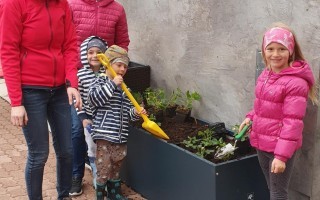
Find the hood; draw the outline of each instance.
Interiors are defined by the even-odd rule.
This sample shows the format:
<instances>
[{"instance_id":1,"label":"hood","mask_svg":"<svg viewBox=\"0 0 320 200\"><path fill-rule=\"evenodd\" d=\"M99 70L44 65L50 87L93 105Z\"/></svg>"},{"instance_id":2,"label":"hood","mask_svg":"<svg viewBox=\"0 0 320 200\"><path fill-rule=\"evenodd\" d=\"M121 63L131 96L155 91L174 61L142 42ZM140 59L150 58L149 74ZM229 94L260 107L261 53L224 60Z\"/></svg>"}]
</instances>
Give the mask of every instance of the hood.
<instances>
[{"instance_id":1,"label":"hood","mask_svg":"<svg viewBox=\"0 0 320 200\"><path fill-rule=\"evenodd\" d=\"M106 6L115 1L113 0L83 0L81 1L88 3L86 4L95 5L102 6Z\"/></svg>"},{"instance_id":2,"label":"hood","mask_svg":"<svg viewBox=\"0 0 320 200\"><path fill-rule=\"evenodd\" d=\"M97 36L91 36L89 37L83 41L81 45L80 46L80 58L82 66L87 69L90 69L90 67L87 57L87 51L88 43L93 39L98 39L105 43L107 48L108 48L108 45L106 41L101 38ZM103 65L102 68L104 69ZM101 72L101 69L100 70Z\"/></svg>"},{"instance_id":3,"label":"hood","mask_svg":"<svg viewBox=\"0 0 320 200\"><path fill-rule=\"evenodd\" d=\"M299 60L295 61L287 68L283 70L279 73L274 73L267 68L262 72L262 79L267 79L267 77L270 77L269 81L275 81L279 78L283 76L294 76L299 77L307 81L309 86L310 87L314 85L315 81L312 70L307 62L302 60ZM271 74L271 78L270 76Z\"/></svg>"},{"instance_id":4,"label":"hood","mask_svg":"<svg viewBox=\"0 0 320 200\"><path fill-rule=\"evenodd\" d=\"M301 78L307 81L309 86L310 87L314 85L315 81L313 73L309 65L306 61L301 60L297 60L292 63L291 66L283 70L278 74L284 76L282 75L296 76Z\"/></svg>"}]
</instances>

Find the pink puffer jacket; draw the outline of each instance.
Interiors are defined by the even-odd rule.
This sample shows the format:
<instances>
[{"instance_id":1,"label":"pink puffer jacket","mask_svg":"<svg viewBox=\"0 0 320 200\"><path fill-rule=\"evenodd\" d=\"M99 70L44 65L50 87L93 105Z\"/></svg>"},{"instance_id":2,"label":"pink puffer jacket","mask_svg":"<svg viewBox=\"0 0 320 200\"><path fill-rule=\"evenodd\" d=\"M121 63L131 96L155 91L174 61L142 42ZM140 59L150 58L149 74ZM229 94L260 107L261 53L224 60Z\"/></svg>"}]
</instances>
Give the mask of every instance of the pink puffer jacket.
<instances>
[{"instance_id":1,"label":"pink puffer jacket","mask_svg":"<svg viewBox=\"0 0 320 200\"><path fill-rule=\"evenodd\" d=\"M277 74L269 70L265 69L259 77L257 83L255 93L254 109L246 115L253 121L252 128L250 135L250 142L252 146L260 150L274 153L275 157L285 162L290 158L296 150L302 146L302 133L304 125L303 120L306 110L308 93L309 89L314 83L314 78L311 70L308 64L304 61L295 61L291 67L283 70Z\"/></svg>"},{"instance_id":2,"label":"pink puffer jacket","mask_svg":"<svg viewBox=\"0 0 320 200\"><path fill-rule=\"evenodd\" d=\"M128 29L125 10L122 5L117 2L113 0L68 0L73 13L73 19L76 27L77 35L78 46L80 46L83 41L90 36L98 36L102 38L108 42L108 46L115 44L127 50L130 41L128 34Z\"/></svg>"}]
</instances>

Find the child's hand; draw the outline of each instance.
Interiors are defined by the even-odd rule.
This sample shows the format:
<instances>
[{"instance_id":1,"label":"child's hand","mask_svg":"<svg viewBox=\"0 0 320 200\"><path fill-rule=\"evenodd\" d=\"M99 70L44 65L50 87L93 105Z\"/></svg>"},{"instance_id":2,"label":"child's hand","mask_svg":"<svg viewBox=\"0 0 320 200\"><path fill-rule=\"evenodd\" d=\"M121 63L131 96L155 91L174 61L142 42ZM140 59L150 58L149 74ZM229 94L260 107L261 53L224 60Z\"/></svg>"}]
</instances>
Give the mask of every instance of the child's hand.
<instances>
[{"instance_id":1,"label":"child's hand","mask_svg":"<svg viewBox=\"0 0 320 200\"><path fill-rule=\"evenodd\" d=\"M135 107L134 111L137 116L138 115L142 114L147 115L147 111L142 107L141 106L141 110L139 113Z\"/></svg>"},{"instance_id":2,"label":"child's hand","mask_svg":"<svg viewBox=\"0 0 320 200\"><path fill-rule=\"evenodd\" d=\"M85 128L88 126L86 125L92 124L92 120L88 119L85 119L81 122L83 123L83 127Z\"/></svg>"},{"instance_id":3,"label":"child's hand","mask_svg":"<svg viewBox=\"0 0 320 200\"><path fill-rule=\"evenodd\" d=\"M274 160L272 162L271 169L271 173L283 173L286 167L286 163L276 158L274 158Z\"/></svg>"},{"instance_id":4,"label":"child's hand","mask_svg":"<svg viewBox=\"0 0 320 200\"><path fill-rule=\"evenodd\" d=\"M250 125L250 120L251 122L250 118L246 118L241 124L239 127L239 132L243 129L245 125Z\"/></svg>"},{"instance_id":5,"label":"child's hand","mask_svg":"<svg viewBox=\"0 0 320 200\"><path fill-rule=\"evenodd\" d=\"M114 77L113 82L118 86L122 85L120 84L123 83L123 77L119 75L118 75Z\"/></svg>"}]
</instances>

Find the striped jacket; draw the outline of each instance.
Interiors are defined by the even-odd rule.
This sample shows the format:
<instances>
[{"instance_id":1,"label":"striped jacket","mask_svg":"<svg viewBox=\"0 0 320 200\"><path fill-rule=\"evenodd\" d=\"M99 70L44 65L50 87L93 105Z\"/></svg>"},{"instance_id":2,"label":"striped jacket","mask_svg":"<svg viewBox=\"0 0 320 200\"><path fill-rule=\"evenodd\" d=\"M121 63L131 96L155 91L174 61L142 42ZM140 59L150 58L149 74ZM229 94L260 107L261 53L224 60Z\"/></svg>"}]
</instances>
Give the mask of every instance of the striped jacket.
<instances>
[{"instance_id":1,"label":"striped jacket","mask_svg":"<svg viewBox=\"0 0 320 200\"><path fill-rule=\"evenodd\" d=\"M108 77L101 75L92 83L89 89L88 96L88 102L92 105L94 109L93 116L93 124L94 130L91 136L93 140L105 140L116 143L123 143L127 142L128 134L129 120L139 120L139 115L134 114L134 108L130 101L121 89L111 80Z\"/></svg>"},{"instance_id":2,"label":"striped jacket","mask_svg":"<svg viewBox=\"0 0 320 200\"><path fill-rule=\"evenodd\" d=\"M102 39L98 37L94 36L90 36L92 37L89 37L83 41L80 47L80 57L82 65L82 67L78 72L77 77L78 75L78 87L82 100L82 110L78 111L78 115L82 122L85 119L92 119L92 108L89 104L87 100L89 87L90 85L96 77L96 75L90 67L87 57L87 48L88 44L92 39L97 38L101 40L106 43L107 48L108 47L107 43ZM105 69L101 64L101 67L98 74L105 73Z\"/></svg>"}]
</instances>

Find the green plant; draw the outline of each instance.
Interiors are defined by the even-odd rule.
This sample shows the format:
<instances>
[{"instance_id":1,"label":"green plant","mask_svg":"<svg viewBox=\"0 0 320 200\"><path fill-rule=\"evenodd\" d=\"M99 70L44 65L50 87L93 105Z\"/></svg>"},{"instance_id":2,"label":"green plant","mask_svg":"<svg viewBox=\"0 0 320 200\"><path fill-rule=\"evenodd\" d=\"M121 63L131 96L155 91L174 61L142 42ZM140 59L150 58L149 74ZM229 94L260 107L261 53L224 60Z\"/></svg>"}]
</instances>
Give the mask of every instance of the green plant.
<instances>
[{"instance_id":1,"label":"green plant","mask_svg":"<svg viewBox=\"0 0 320 200\"><path fill-rule=\"evenodd\" d=\"M147 88L144 94L146 100L147 106L153 108L155 112L157 111L164 110L166 107L166 98L165 93L163 89L157 89Z\"/></svg>"},{"instance_id":2,"label":"green plant","mask_svg":"<svg viewBox=\"0 0 320 200\"><path fill-rule=\"evenodd\" d=\"M203 158L208 155L214 152L215 152L215 148L218 146L223 145L221 141L223 141L221 137L219 140L212 135L214 135L214 131L212 128L208 128L203 131L199 131L196 136L190 137L189 135L187 139L182 142L182 144L191 149L195 150L195 154Z\"/></svg>"},{"instance_id":3,"label":"green plant","mask_svg":"<svg viewBox=\"0 0 320 200\"><path fill-rule=\"evenodd\" d=\"M143 103L143 95L139 92L132 92L132 95L138 103L140 105L144 104Z\"/></svg>"},{"instance_id":4,"label":"green plant","mask_svg":"<svg viewBox=\"0 0 320 200\"><path fill-rule=\"evenodd\" d=\"M166 107L176 107L178 102L179 98L181 98L182 94L180 89L179 91L178 88L176 91L175 89L167 99L166 102Z\"/></svg>"},{"instance_id":5,"label":"green plant","mask_svg":"<svg viewBox=\"0 0 320 200\"><path fill-rule=\"evenodd\" d=\"M178 99L177 101L179 106L178 107L179 110L188 110L188 111L192 109L193 103L195 101L199 101L201 99L201 95L197 92L196 91L192 92L189 91L189 90L184 93L178 88L177 91L178 95Z\"/></svg>"}]
</instances>

